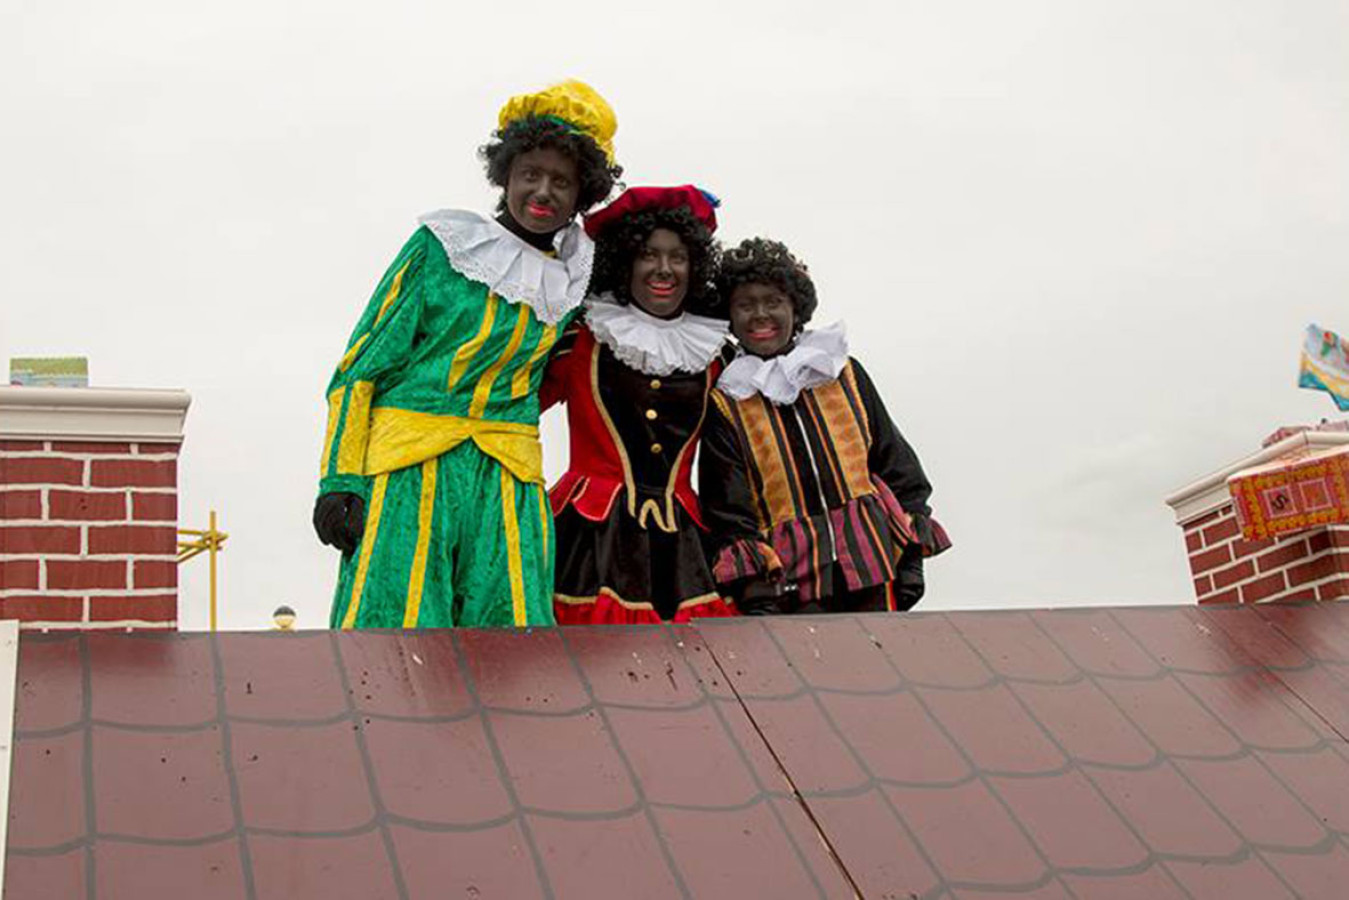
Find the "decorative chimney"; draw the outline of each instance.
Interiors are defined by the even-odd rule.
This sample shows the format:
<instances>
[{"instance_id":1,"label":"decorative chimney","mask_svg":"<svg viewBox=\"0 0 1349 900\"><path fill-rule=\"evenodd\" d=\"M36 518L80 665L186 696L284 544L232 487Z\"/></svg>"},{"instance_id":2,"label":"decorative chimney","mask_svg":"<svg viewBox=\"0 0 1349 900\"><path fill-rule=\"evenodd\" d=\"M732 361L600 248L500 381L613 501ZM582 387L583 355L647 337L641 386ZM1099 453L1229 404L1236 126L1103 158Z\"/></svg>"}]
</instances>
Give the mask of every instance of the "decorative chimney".
<instances>
[{"instance_id":1,"label":"decorative chimney","mask_svg":"<svg viewBox=\"0 0 1349 900\"><path fill-rule=\"evenodd\" d=\"M1282 523L1278 530L1260 528L1273 536L1255 537L1248 514L1245 522L1253 540L1243 535L1241 518L1234 507L1232 483L1238 491L1253 480L1285 468L1296 477L1299 461L1349 453L1349 435L1342 422L1307 428L1281 428L1267 439L1262 449L1182 488L1166 499L1183 531L1196 597L1201 604L1307 600L1331 600L1349 597L1349 526L1326 522L1346 520L1329 509L1304 517L1305 525ZM1337 499L1317 484L1316 496L1344 505L1343 485ZM1296 502L1311 493L1293 485L1284 495Z\"/></svg>"},{"instance_id":2,"label":"decorative chimney","mask_svg":"<svg viewBox=\"0 0 1349 900\"><path fill-rule=\"evenodd\" d=\"M190 397L185 391L0 385L0 618L19 619L23 628L80 629L177 629L177 464Z\"/></svg>"}]
</instances>

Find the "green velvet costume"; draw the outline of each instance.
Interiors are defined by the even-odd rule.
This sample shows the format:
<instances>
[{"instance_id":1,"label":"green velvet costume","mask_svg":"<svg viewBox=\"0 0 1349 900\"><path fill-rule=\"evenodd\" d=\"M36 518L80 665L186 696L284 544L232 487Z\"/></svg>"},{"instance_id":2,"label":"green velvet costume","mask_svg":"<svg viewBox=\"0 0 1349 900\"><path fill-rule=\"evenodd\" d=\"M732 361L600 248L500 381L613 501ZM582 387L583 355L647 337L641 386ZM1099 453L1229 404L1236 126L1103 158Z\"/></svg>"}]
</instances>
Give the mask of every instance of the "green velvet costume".
<instances>
[{"instance_id":1,"label":"green velvet costume","mask_svg":"<svg viewBox=\"0 0 1349 900\"><path fill-rule=\"evenodd\" d=\"M538 389L548 354L562 329L576 316L589 279L594 245L574 223L558 234L553 255L532 248L496 222L468 212L446 210L427 216L387 271L358 324L328 389L329 411L319 490L353 492L366 500L365 532L355 553L343 557L331 618L333 628L552 625L553 527L543 480L538 432Z\"/></svg>"}]
</instances>

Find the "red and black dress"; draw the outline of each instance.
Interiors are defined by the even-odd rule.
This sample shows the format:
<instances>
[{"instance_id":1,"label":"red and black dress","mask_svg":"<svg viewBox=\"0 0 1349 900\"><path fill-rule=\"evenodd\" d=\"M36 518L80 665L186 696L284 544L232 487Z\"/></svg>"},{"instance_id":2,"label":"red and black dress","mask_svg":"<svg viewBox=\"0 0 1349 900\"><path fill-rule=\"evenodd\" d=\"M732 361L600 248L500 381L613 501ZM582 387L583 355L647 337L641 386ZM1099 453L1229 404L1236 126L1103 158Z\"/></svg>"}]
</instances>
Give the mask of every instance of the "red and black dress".
<instances>
[{"instance_id":1,"label":"red and black dress","mask_svg":"<svg viewBox=\"0 0 1349 900\"><path fill-rule=\"evenodd\" d=\"M542 405L567 402L570 437L570 467L550 492L556 527L555 613L559 624L621 624L684 621L694 617L735 615L733 607L720 596L706 557L702 514L690 480L693 460L712 389L721 370L726 327L723 321L686 314L675 320L658 320L635 307L594 299L588 302L587 323L565 333L549 365L541 392Z\"/></svg>"},{"instance_id":2,"label":"red and black dress","mask_svg":"<svg viewBox=\"0 0 1349 900\"><path fill-rule=\"evenodd\" d=\"M916 454L895 426L865 370L848 355L841 325L803 334L789 354L769 360L743 356L728 366L713 397L700 458L700 493L713 540L715 577L746 613L839 612L910 609L924 594L923 558L945 551L951 544L927 503L932 489Z\"/></svg>"}]
</instances>

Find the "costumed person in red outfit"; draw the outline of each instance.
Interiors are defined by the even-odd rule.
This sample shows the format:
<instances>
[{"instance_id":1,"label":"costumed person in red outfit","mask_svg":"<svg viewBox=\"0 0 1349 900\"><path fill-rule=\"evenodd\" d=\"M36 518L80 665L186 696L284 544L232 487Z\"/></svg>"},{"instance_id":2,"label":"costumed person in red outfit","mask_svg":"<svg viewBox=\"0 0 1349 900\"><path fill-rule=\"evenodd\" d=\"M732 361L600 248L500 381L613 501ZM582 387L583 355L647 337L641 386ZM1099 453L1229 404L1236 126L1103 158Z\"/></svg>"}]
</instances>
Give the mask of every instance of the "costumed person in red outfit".
<instances>
[{"instance_id":1,"label":"costumed person in red outfit","mask_svg":"<svg viewBox=\"0 0 1349 900\"><path fill-rule=\"evenodd\" d=\"M745 614L908 610L924 593L923 559L951 546L927 503L932 489L916 455L895 426L864 368L849 356L842 324L805 331L818 302L808 270L780 243L755 237L724 253L716 286L728 302L731 327L741 351L720 375L701 448L699 491L716 552L713 566L718 581Z\"/></svg>"},{"instance_id":2,"label":"costumed person in red outfit","mask_svg":"<svg viewBox=\"0 0 1349 900\"><path fill-rule=\"evenodd\" d=\"M631 188L585 223L596 244L596 266L583 324L564 335L547 371L541 393L542 403L567 402L570 434L570 467L550 493L556 521L557 556L554 603L558 624L649 623L734 614L719 593L707 562L701 514L691 481L692 464L711 389L721 371L721 355L729 349L726 320L714 316L717 303L712 281L718 250L714 240L716 199L692 186Z\"/></svg>"}]
</instances>

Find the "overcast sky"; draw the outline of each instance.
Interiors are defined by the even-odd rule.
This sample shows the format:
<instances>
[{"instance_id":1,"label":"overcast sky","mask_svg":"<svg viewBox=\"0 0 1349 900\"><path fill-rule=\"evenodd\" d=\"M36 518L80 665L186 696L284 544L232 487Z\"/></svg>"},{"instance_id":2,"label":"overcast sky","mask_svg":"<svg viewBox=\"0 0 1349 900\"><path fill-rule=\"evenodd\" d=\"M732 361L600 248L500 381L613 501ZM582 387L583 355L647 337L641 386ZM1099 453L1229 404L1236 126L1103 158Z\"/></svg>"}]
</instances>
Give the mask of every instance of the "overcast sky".
<instances>
[{"instance_id":1,"label":"overcast sky","mask_svg":"<svg viewBox=\"0 0 1349 900\"><path fill-rule=\"evenodd\" d=\"M932 502L956 547L930 564L927 609L1193 601L1181 538L1163 496L1254 448L1273 427L1335 414L1327 396L1294 388L1302 329L1310 321L1349 332L1349 6L1341 0L963 0L873 3L686 3L645 9L626 3L414 3L4 0L0 7L0 356L87 354L94 385L188 389L193 395L181 465L181 525L202 528L212 507L231 536L222 569L222 624L265 628L277 603L293 604L304 628L325 625L337 560L309 528L324 421L323 389L359 312L420 213L447 205L488 210L494 201L475 155L505 98L569 76L592 82L613 104L620 122L616 143L628 184L696 182L723 197L721 238L729 242L760 232L784 240L808 262L822 298L817 321L846 320L853 346L936 485ZM205 561L183 567L183 627L205 625ZM543 432L551 477L565 467L565 426L550 416Z\"/></svg>"}]
</instances>

